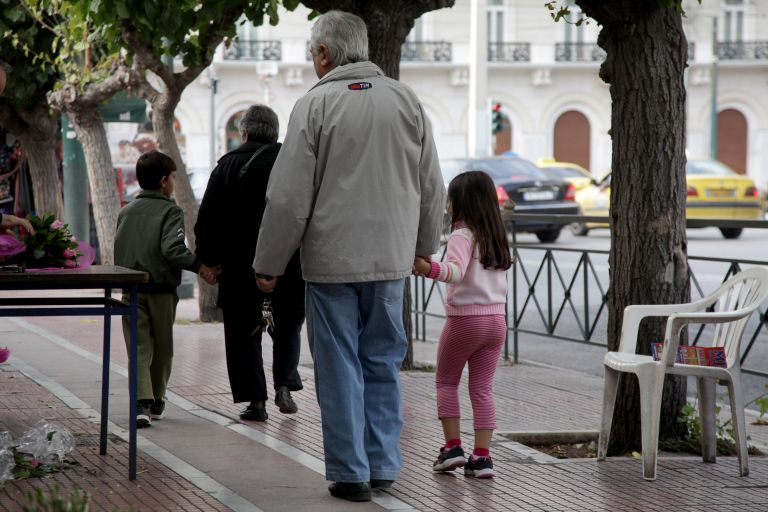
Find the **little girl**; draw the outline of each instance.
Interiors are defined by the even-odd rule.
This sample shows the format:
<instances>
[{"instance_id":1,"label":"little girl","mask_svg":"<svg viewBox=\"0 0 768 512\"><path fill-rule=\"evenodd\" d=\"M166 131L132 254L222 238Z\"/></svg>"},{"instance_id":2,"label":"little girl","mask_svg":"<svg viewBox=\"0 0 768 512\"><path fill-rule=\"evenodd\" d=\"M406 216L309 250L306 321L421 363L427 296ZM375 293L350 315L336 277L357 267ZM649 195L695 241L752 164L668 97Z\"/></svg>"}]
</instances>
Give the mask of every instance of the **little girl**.
<instances>
[{"instance_id":1,"label":"little girl","mask_svg":"<svg viewBox=\"0 0 768 512\"><path fill-rule=\"evenodd\" d=\"M492 383L506 334L505 306L507 289L506 272L513 262L499 208L495 187L490 177L482 171L469 171L458 175L450 182L448 190L448 209L453 229L448 241L445 262L439 263L416 256L413 273L448 283L446 311L447 319L439 340L436 380L438 414L446 442L433 466L434 471L446 472L463 466L465 475L480 478L492 478L494 474L489 448L496 422ZM458 386L466 363L469 367L469 393L472 405L475 445L472 455L466 461L460 438L460 413Z\"/></svg>"}]
</instances>

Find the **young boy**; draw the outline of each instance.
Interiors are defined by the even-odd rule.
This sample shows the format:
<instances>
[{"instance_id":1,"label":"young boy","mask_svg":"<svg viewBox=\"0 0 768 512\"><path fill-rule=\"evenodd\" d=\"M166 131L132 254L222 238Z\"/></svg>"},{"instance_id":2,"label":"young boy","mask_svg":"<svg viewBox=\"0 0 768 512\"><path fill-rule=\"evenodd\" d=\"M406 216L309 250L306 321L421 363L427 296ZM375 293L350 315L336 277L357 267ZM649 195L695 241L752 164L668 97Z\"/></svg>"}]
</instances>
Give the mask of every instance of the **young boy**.
<instances>
[{"instance_id":1,"label":"young boy","mask_svg":"<svg viewBox=\"0 0 768 512\"><path fill-rule=\"evenodd\" d=\"M136 199L122 209L118 218L114 252L116 265L147 272L150 281L138 289L138 355L137 360L138 380L137 428L149 427L152 419L162 419L165 407L164 399L172 364L173 348L173 327L178 299L176 288L180 283L182 269L198 272L206 281L215 282L216 272L202 264L185 245L183 212L170 197L174 190L176 167L174 161L167 155L158 151L150 151L139 158L136 165L136 175L142 190ZM123 331L127 347L130 339L130 324L127 317L123 317Z\"/></svg>"}]
</instances>

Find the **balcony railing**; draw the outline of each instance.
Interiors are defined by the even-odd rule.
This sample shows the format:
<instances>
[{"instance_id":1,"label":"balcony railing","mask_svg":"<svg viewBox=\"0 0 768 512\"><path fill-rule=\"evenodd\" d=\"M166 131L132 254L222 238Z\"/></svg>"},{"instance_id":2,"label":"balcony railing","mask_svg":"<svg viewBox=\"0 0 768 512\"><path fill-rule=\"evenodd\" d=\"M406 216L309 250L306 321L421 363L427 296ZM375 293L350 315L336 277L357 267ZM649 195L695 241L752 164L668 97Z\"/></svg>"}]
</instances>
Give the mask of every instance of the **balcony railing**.
<instances>
[{"instance_id":1,"label":"balcony railing","mask_svg":"<svg viewBox=\"0 0 768 512\"><path fill-rule=\"evenodd\" d=\"M530 62L530 43L488 43L488 61L493 62Z\"/></svg>"},{"instance_id":2,"label":"balcony railing","mask_svg":"<svg viewBox=\"0 0 768 512\"><path fill-rule=\"evenodd\" d=\"M606 52L595 43L556 43L555 50L555 61L560 62L602 62L605 58Z\"/></svg>"},{"instance_id":3,"label":"balcony railing","mask_svg":"<svg viewBox=\"0 0 768 512\"><path fill-rule=\"evenodd\" d=\"M602 62L606 56L606 52L595 43L556 43L555 52L555 60L558 62ZM688 53L687 58L689 62L694 60L695 52L695 44L692 42L688 42Z\"/></svg>"},{"instance_id":4,"label":"balcony railing","mask_svg":"<svg viewBox=\"0 0 768 512\"><path fill-rule=\"evenodd\" d=\"M405 42L402 46L401 61L441 62L452 62L452 43L443 41L435 41L433 42Z\"/></svg>"},{"instance_id":5,"label":"balcony railing","mask_svg":"<svg viewBox=\"0 0 768 512\"><path fill-rule=\"evenodd\" d=\"M768 60L768 41L750 41L748 42L719 42L716 46L717 57L721 60Z\"/></svg>"},{"instance_id":6,"label":"balcony railing","mask_svg":"<svg viewBox=\"0 0 768 512\"><path fill-rule=\"evenodd\" d=\"M225 48L224 55L224 59L229 60L279 61L282 59L282 47L280 41L266 40L239 40L232 42L228 48Z\"/></svg>"}]
</instances>

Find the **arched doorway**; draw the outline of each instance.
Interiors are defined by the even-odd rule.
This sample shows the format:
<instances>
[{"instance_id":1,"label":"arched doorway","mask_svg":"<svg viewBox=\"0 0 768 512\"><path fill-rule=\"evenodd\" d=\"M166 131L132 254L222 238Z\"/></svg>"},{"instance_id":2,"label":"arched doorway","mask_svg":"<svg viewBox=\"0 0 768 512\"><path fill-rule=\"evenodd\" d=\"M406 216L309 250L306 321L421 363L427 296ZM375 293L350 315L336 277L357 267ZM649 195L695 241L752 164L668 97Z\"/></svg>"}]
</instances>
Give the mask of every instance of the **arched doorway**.
<instances>
[{"instance_id":1,"label":"arched doorway","mask_svg":"<svg viewBox=\"0 0 768 512\"><path fill-rule=\"evenodd\" d=\"M558 161L575 163L587 169L590 169L590 146L591 142L590 133L590 125L588 120L585 115L577 111L570 110L560 115L555 124L554 131L554 158Z\"/></svg>"},{"instance_id":2,"label":"arched doorway","mask_svg":"<svg viewBox=\"0 0 768 512\"><path fill-rule=\"evenodd\" d=\"M747 168L747 147L748 127L746 118L742 113L734 109L727 109L719 112L718 117L717 142L717 159L724 163L740 174L746 174Z\"/></svg>"},{"instance_id":3,"label":"arched doorway","mask_svg":"<svg viewBox=\"0 0 768 512\"><path fill-rule=\"evenodd\" d=\"M232 115L227 122L225 130L226 144L226 152L229 152L235 149L241 145L241 139L239 131L239 127L240 121L246 110L241 110Z\"/></svg>"},{"instance_id":4,"label":"arched doorway","mask_svg":"<svg viewBox=\"0 0 768 512\"><path fill-rule=\"evenodd\" d=\"M494 151L494 155L500 155L512 150L512 129L511 122L508 116L502 114L502 121L500 125L500 129L493 135Z\"/></svg>"}]
</instances>

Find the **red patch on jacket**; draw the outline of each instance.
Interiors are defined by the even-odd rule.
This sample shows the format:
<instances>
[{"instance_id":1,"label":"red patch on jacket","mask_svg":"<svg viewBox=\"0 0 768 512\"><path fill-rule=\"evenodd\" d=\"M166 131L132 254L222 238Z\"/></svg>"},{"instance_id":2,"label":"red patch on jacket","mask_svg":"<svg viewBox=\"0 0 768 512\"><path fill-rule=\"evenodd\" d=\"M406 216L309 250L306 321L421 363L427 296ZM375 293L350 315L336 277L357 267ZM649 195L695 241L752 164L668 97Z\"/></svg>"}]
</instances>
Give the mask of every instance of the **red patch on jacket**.
<instances>
[{"instance_id":1,"label":"red patch on jacket","mask_svg":"<svg viewBox=\"0 0 768 512\"><path fill-rule=\"evenodd\" d=\"M362 90L366 90L372 88L372 84L368 82L356 82L358 83L353 83L348 85L348 89L358 91Z\"/></svg>"}]
</instances>

